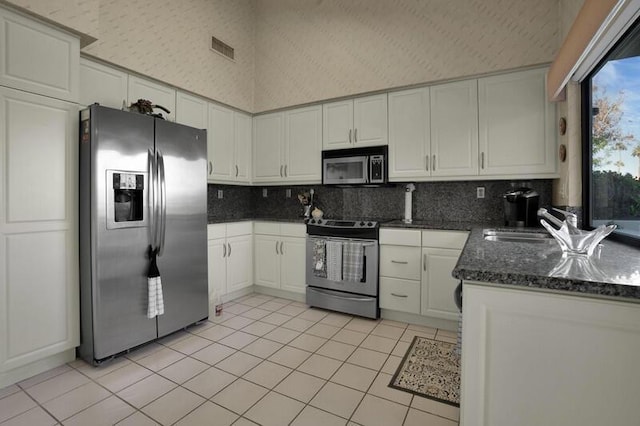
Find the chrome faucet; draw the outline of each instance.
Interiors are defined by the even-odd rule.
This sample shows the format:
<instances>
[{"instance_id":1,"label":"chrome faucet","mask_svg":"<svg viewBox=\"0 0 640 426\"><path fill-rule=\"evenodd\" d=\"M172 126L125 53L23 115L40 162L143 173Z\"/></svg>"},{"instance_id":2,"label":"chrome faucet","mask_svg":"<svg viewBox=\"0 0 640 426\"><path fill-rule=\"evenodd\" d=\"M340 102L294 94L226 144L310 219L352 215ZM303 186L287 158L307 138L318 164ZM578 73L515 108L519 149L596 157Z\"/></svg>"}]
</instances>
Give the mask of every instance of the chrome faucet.
<instances>
[{"instance_id":1,"label":"chrome faucet","mask_svg":"<svg viewBox=\"0 0 640 426\"><path fill-rule=\"evenodd\" d=\"M555 208L551 209L564 216L567 223L571 225L576 228L577 228L577 215L571 212Z\"/></svg>"},{"instance_id":2,"label":"chrome faucet","mask_svg":"<svg viewBox=\"0 0 640 426\"><path fill-rule=\"evenodd\" d=\"M564 222L550 214L547 209L541 208L537 212L538 217L543 217L552 223L559 228L561 228ZM551 208L556 212L564 216L566 222L573 227L577 229L577 215L573 213L563 210L555 208Z\"/></svg>"}]
</instances>

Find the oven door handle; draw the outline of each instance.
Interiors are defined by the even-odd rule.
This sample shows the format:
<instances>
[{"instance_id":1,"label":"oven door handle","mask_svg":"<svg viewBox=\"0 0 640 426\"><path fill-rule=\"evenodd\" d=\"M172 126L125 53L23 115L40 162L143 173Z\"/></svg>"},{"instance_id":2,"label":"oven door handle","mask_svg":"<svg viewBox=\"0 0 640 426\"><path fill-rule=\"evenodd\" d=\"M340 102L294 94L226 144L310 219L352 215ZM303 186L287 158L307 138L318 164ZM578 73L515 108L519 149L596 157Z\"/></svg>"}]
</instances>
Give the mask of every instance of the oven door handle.
<instances>
[{"instance_id":1,"label":"oven door handle","mask_svg":"<svg viewBox=\"0 0 640 426\"><path fill-rule=\"evenodd\" d=\"M372 300L375 300L375 297L356 297L344 295L338 296L331 293L326 292L322 291L322 294L329 297L340 300L344 300L346 299L354 301L363 302L368 302Z\"/></svg>"}]
</instances>

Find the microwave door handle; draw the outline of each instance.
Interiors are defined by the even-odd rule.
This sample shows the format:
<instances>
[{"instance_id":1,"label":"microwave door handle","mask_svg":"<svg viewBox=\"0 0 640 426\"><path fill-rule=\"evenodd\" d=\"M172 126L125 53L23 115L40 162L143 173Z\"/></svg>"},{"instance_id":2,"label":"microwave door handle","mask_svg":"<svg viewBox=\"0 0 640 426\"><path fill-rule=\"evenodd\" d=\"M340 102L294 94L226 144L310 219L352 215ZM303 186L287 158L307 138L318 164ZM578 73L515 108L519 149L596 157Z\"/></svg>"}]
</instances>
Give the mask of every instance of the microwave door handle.
<instances>
[{"instance_id":1,"label":"microwave door handle","mask_svg":"<svg viewBox=\"0 0 640 426\"><path fill-rule=\"evenodd\" d=\"M364 165L364 169L365 183L367 184L369 183L371 178L370 175L370 157L365 157Z\"/></svg>"}]
</instances>

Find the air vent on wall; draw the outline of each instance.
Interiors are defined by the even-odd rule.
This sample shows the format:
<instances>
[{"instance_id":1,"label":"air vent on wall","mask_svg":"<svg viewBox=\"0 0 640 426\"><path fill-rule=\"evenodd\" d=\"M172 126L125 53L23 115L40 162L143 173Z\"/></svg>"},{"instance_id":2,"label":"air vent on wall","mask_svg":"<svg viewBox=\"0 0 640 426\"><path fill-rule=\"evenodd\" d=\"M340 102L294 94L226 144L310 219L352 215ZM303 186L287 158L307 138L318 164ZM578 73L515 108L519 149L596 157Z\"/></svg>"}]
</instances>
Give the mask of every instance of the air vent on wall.
<instances>
[{"instance_id":1,"label":"air vent on wall","mask_svg":"<svg viewBox=\"0 0 640 426\"><path fill-rule=\"evenodd\" d=\"M234 48L233 48L219 39L212 36L211 49L221 54L230 59L234 60Z\"/></svg>"}]
</instances>

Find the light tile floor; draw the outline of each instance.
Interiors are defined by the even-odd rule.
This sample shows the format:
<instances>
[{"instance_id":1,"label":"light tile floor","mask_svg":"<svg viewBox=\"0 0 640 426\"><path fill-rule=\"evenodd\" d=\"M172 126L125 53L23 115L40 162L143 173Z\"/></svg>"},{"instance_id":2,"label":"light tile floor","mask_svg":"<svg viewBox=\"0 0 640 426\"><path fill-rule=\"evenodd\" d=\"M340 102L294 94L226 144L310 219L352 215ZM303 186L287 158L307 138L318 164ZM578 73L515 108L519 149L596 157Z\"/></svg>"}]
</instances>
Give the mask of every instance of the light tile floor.
<instances>
[{"instance_id":1,"label":"light tile floor","mask_svg":"<svg viewBox=\"0 0 640 426\"><path fill-rule=\"evenodd\" d=\"M0 425L156 425L263 425L330 426L334 425L393 426L453 426L458 424L459 412L457 408L387 387L414 335L455 343L455 333L385 320L374 321L312 308L298 302L257 294L251 294L224 305L223 315L145 346L98 368L78 360L0 390Z\"/></svg>"}]
</instances>

